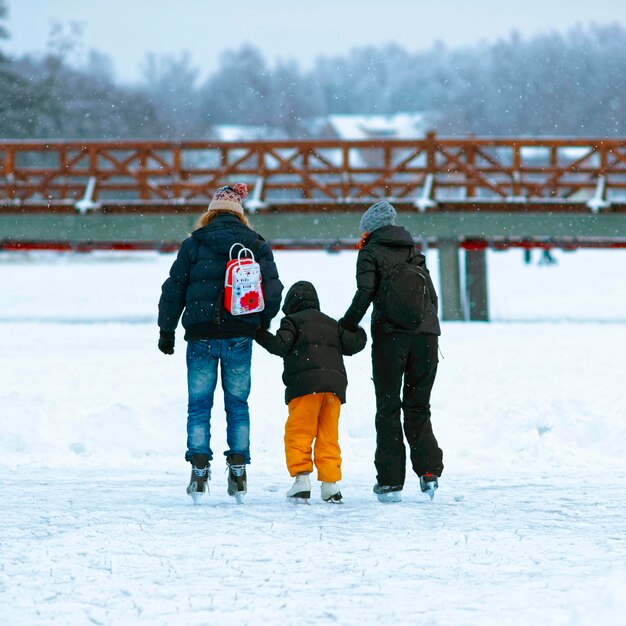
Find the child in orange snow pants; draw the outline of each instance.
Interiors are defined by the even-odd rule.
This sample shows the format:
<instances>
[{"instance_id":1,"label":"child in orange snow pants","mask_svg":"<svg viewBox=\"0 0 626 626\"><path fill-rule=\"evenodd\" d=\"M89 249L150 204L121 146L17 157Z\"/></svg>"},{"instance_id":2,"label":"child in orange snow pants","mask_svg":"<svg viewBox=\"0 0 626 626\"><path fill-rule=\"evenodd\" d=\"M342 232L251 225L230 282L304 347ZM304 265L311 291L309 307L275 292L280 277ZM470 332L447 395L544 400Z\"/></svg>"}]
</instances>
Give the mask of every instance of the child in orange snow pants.
<instances>
[{"instance_id":1,"label":"child in orange snow pants","mask_svg":"<svg viewBox=\"0 0 626 626\"><path fill-rule=\"evenodd\" d=\"M291 476L311 473L313 468L312 455L312 446L315 439L313 457L319 480L325 482L337 482L341 480L341 452L338 440L338 427L341 403L340 399L333 393L325 392L304 395L293 399L288 404L289 414L285 427L285 450L287 467Z\"/></svg>"},{"instance_id":2,"label":"child in orange snow pants","mask_svg":"<svg viewBox=\"0 0 626 626\"><path fill-rule=\"evenodd\" d=\"M341 478L341 459L338 438L338 424L341 404L345 402L347 378L342 356L355 354L364 348L366 343L365 331L360 327L355 331L345 330L336 321L319 310L319 300L314 286L306 281L299 281L293 285L287 294L283 307L284 317L275 336L266 329L260 329L256 335L256 341L270 352L284 358L283 381L286 387L285 398L289 411L285 429L285 447L287 466L291 476L296 479L287 496L294 499L310 498L310 475L315 464L321 484L321 496L324 501L339 502L342 496L337 483Z\"/></svg>"}]
</instances>

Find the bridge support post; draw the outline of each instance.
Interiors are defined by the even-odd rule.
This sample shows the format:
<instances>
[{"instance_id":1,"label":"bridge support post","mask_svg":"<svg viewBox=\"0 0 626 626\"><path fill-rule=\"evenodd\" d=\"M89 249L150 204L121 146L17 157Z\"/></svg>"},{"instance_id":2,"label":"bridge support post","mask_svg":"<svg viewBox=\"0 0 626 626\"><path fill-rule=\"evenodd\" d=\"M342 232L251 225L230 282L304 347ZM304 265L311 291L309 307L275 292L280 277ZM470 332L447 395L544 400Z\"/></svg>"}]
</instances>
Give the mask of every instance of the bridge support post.
<instances>
[{"instance_id":1,"label":"bridge support post","mask_svg":"<svg viewBox=\"0 0 626 626\"><path fill-rule=\"evenodd\" d=\"M464 319L462 306L458 249L458 241L454 239L440 239L438 242L440 274L440 291L442 314L443 321L461 321Z\"/></svg>"},{"instance_id":2,"label":"bridge support post","mask_svg":"<svg viewBox=\"0 0 626 626\"><path fill-rule=\"evenodd\" d=\"M489 321L488 308L487 262L487 254L486 247L466 249L466 299L469 317L469 321Z\"/></svg>"}]
</instances>

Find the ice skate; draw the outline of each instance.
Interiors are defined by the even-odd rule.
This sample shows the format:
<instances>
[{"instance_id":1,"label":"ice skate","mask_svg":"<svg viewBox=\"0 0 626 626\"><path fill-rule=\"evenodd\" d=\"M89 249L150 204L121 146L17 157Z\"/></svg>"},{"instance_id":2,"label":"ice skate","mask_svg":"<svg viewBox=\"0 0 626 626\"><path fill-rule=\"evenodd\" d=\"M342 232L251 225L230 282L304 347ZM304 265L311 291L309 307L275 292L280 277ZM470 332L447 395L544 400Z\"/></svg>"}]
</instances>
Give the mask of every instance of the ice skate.
<instances>
[{"instance_id":1,"label":"ice skate","mask_svg":"<svg viewBox=\"0 0 626 626\"><path fill-rule=\"evenodd\" d=\"M228 482L227 491L230 496L234 496L238 504L243 504L245 495L247 492L247 477L245 463L245 459L243 455L232 455L227 457L228 475Z\"/></svg>"},{"instance_id":2,"label":"ice skate","mask_svg":"<svg viewBox=\"0 0 626 626\"><path fill-rule=\"evenodd\" d=\"M401 492L404 486L400 485L381 485L377 483L373 488L373 492L376 494L379 501L385 503L401 502L402 499Z\"/></svg>"},{"instance_id":3,"label":"ice skate","mask_svg":"<svg viewBox=\"0 0 626 626\"><path fill-rule=\"evenodd\" d=\"M323 501L338 504L342 504L342 495L337 483L333 482L322 482L321 487L321 497Z\"/></svg>"},{"instance_id":4,"label":"ice skate","mask_svg":"<svg viewBox=\"0 0 626 626\"><path fill-rule=\"evenodd\" d=\"M308 473L302 473L297 475L292 486L287 493L287 499L292 502L295 503L309 504L311 485Z\"/></svg>"},{"instance_id":5,"label":"ice skate","mask_svg":"<svg viewBox=\"0 0 626 626\"><path fill-rule=\"evenodd\" d=\"M211 477L210 465L208 459L208 455L202 454L192 455L191 461L192 467L190 481L186 491L193 501L195 505L199 504L202 497L208 490L208 481Z\"/></svg>"},{"instance_id":6,"label":"ice skate","mask_svg":"<svg viewBox=\"0 0 626 626\"><path fill-rule=\"evenodd\" d=\"M422 492L428 494L432 502L435 494L435 491L438 487L438 479L436 475L429 473L420 476L420 487Z\"/></svg>"}]
</instances>

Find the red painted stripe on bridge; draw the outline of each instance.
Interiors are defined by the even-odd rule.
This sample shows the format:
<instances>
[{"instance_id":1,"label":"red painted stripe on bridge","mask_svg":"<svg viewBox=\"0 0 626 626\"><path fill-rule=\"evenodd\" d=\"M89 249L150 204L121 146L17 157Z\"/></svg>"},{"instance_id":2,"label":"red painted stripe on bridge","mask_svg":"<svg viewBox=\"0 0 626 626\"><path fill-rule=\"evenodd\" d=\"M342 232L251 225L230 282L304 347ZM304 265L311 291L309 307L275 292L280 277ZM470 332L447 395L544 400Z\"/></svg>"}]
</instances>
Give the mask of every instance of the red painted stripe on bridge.
<instances>
[{"instance_id":1,"label":"red painted stripe on bridge","mask_svg":"<svg viewBox=\"0 0 626 626\"><path fill-rule=\"evenodd\" d=\"M55 241L28 241L6 240L0 242L0 251L13 252L49 251L58 252L123 251L129 252L146 251L173 252L178 250L181 242L158 242L82 241L77 242ZM497 250L505 250L513 248L526 249L562 249L566 250L589 249L626 249L626 240L602 241L537 241L531 240L497 241L467 240L459 243L459 247L468 251L474 251L490 249ZM278 240L269 242L274 250L320 250L335 251L355 249L356 240L322 241ZM437 242L428 242L428 248L437 248Z\"/></svg>"},{"instance_id":2,"label":"red painted stripe on bridge","mask_svg":"<svg viewBox=\"0 0 626 626\"><path fill-rule=\"evenodd\" d=\"M92 242L35 241L2 241L0 244L0 250L5 251L44 251L67 252L86 252L102 250L103 251L154 251L169 252L178 250L180 243L144 242L112 242L108 241Z\"/></svg>"}]
</instances>

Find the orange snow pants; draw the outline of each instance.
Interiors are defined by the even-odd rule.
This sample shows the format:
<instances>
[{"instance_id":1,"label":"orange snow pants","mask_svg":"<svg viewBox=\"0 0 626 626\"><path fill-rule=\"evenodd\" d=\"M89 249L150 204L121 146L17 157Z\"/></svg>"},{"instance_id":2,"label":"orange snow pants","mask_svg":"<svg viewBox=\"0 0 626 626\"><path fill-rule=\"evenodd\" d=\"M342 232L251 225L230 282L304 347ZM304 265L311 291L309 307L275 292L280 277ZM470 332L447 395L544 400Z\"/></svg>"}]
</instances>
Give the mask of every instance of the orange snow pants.
<instances>
[{"instance_id":1,"label":"orange snow pants","mask_svg":"<svg viewBox=\"0 0 626 626\"><path fill-rule=\"evenodd\" d=\"M327 392L306 395L295 398L288 403L289 414L285 427L285 449L287 466L291 476L306 472L312 472L313 467L312 456L312 446L315 439L313 456L318 475L318 480L325 482L336 482L341 480L341 453L338 441L338 425L341 403L338 397L332 393Z\"/></svg>"}]
</instances>

